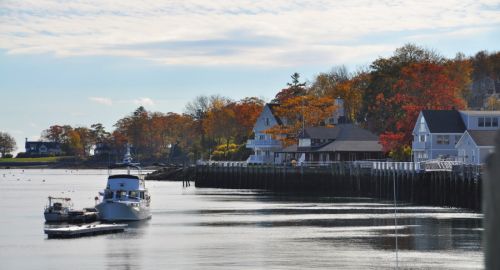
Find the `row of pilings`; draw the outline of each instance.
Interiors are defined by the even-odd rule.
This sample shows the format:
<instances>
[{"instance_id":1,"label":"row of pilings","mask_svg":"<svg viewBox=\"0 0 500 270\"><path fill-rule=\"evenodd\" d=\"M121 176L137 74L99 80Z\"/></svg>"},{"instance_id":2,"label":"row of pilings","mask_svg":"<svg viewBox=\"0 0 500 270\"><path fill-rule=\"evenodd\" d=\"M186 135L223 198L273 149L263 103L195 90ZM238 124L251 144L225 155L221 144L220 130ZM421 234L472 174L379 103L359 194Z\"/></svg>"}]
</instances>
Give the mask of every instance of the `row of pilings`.
<instances>
[{"instance_id":1,"label":"row of pilings","mask_svg":"<svg viewBox=\"0 0 500 270\"><path fill-rule=\"evenodd\" d=\"M392 200L394 195L394 182L397 200L414 204L436 206L457 207L480 211L481 205L481 174L476 166L460 166L451 171L432 171L398 170L393 169L377 170L369 168L363 168L351 162L338 162L327 166L315 167L252 166L219 166L197 165L195 172L195 187L225 188L236 189L262 189L278 191L306 192L310 191L321 192L334 196L357 197L370 197L385 200Z\"/></svg>"}]
</instances>

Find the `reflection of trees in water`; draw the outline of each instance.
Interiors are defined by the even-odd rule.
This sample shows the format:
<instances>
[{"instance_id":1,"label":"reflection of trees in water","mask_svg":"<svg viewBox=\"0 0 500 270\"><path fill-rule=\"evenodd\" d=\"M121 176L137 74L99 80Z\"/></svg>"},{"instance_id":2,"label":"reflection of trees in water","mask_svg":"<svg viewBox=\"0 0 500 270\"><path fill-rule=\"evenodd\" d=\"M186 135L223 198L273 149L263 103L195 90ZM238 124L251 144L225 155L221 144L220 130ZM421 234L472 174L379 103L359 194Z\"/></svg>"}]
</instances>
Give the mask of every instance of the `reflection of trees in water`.
<instances>
[{"instance_id":1,"label":"reflection of trees in water","mask_svg":"<svg viewBox=\"0 0 500 270\"><path fill-rule=\"evenodd\" d=\"M481 220L476 218L443 219L437 218L416 218L398 218L398 225L403 226L407 225L409 226L398 230L398 246L400 249L425 251L434 250L449 250L453 249L476 250L481 250L481 244ZM373 241L372 243L375 247L385 249L390 249L394 248L394 231L382 231L382 241ZM373 224L377 226L390 226L394 225L394 220L390 219L377 219Z\"/></svg>"}]
</instances>

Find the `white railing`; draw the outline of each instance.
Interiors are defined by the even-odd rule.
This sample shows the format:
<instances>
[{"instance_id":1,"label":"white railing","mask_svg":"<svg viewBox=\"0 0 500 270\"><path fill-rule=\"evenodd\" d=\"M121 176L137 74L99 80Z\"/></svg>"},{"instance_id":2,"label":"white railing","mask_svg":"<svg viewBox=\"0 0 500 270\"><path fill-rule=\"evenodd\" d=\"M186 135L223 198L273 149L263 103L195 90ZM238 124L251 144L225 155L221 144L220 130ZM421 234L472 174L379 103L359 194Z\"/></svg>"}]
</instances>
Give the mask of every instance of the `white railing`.
<instances>
[{"instance_id":1,"label":"white railing","mask_svg":"<svg viewBox=\"0 0 500 270\"><path fill-rule=\"evenodd\" d=\"M372 162L372 169L377 170L386 170L407 171L419 171L422 169L420 165L422 165L420 163L416 162Z\"/></svg>"},{"instance_id":2,"label":"white railing","mask_svg":"<svg viewBox=\"0 0 500 270\"><path fill-rule=\"evenodd\" d=\"M426 160L428 161L421 162L421 164L422 168L426 171L452 171L453 166L465 164L461 161L451 160Z\"/></svg>"},{"instance_id":3,"label":"white railing","mask_svg":"<svg viewBox=\"0 0 500 270\"><path fill-rule=\"evenodd\" d=\"M198 160L197 163L197 165L219 166L222 167L245 167L247 166L247 162L245 161L210 161L212 160L206 161L202 160Z\"/></svg>"}]
</instances>

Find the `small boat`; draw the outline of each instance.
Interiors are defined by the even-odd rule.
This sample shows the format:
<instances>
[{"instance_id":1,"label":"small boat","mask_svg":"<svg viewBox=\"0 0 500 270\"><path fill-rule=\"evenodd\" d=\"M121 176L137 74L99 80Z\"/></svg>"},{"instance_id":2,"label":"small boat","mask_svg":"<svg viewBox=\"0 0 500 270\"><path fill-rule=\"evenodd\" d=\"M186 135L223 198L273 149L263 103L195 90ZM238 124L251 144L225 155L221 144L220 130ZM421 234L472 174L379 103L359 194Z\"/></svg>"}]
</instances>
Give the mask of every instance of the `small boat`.
<instances>
[{"instance_id":1,"label":"small boat","mask_svg":"<svg viewBox=\"0 0 500 270\"><path fill-rule=\"evenodd\" d=\"M58 197L54 197L48 196L48 204L44 210L44 215L46 222L64 222L69 221L69 213L72 209L73 206L70 198Z\"/></svg>"},{"instance_id":2,"label":"small boat","mask_svg":"<svg viewBox=\"0 0 500 270\"><path fill-rule=\"evenodd\" d=\"M106 189L99 194L101 198L100 202L96 206L101 220L110 222L117 221L137 221L151 218L150 205L151 198L145 185L145 181L140 171L141 170L137 163L131 163L132 159L130 153L130 147L127 145L127 151L123 163L113 166L114 168L119 167L127 167L127 174L108 175ZM138 170L138 175L130 175L130 168L134 168Z\"/></svg>"},{"instance_id":3,"label":"small boat","mask_svg":"<svg viewBox=\"0 0 500 270\"><path fill-rule=\"evenodd\" d=\"M76 225L60 227L50 227L44 229L44 233L48 235L49 238L70 238L77 237L94 235L110 233L123 232L128 225L126 224L90 224L88 225Z\"/></svg>"}]
</instances>

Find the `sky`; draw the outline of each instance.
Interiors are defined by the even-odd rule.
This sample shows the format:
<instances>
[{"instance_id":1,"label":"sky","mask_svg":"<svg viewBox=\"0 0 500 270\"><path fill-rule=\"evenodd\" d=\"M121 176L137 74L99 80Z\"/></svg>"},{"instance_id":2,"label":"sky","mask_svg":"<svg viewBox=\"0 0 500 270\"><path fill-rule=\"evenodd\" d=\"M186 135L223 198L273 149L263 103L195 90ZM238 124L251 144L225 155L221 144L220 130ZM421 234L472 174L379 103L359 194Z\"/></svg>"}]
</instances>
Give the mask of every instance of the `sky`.
<instances>
[{"instance_id":1,"label":"sky","mask_svg":"<svg viewBox=\"0 0 500 270\"><path fill-rule=\"evenodd\" d=\"M318 73L330 71L333 66L345 65L351 71L367 66L377 58L390 56L396 48L410 42L434 50L447 57L454 57L458 51L470 56L481 50L500 51L500 0L460 0L420 1L386 0L382 1L364 0L339 1L335 0L248 0L226 1L186 0L119 0L115 1L95 0L0 0L0 131L8 132L17 139L18 151L24 151L24 139L38 140L42 131L55 124L89 127L92 123L102 123L110 131L117 120L129 114L141 105L151 111L182 113L187 102L200 95L220 94L236 100L250 96L261 97L268 101L289 82L292 72L299 72L304 80L311 81Z\"/></svg>"}]
</instances>

